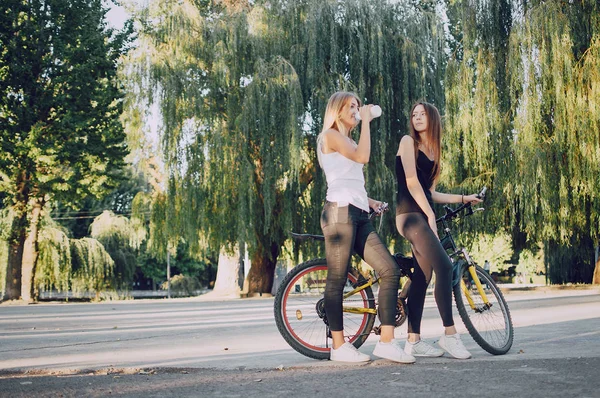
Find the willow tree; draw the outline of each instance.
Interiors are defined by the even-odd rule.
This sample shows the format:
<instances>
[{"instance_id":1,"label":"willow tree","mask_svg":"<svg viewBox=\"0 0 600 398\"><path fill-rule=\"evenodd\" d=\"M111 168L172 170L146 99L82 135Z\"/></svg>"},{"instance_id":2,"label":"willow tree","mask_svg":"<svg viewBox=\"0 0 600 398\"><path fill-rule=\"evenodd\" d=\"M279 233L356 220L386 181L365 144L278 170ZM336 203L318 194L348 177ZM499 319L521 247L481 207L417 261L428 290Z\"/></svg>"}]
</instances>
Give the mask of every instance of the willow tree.
<instances>
[{"instance_id":1,"label":"willow tree","mask_svg":"<svg viewBox=\"0 0 600 398\"><path fill-rule=\"evenodd\" d=\"M83 293L94 293L97 300L101 293L118 288L131 281L132 268L135 269L135 258L131 252L138 246L140 241L144 236L144 230L137 227L136 222L121 216L116 216L107 211L95 219L91 227L91 235L96 238L69 239L66 228L59 226L50 216L45 216L40 222L40 227L38 245L39 252L34 282L34 292L36 297L41 292L49 292L55 290L59 292L71 292L76 295ZM112 249L112 253L106 249Z\"/></svg>"},{"instance_id":2,"label":"willow tree","mask_svg":"<svg viewBox=\"0 0 600 398\"><path fill-rule=\"evenodd\" d=\"M137 260L136 256L139 248L146 237L146 227L140 223L138 218L128 218L124 216L116 215L110 211L105 211L96 217L90 227L90 236L100 242L115 263L112 272L114 276L111 285L115 288L129 288L132 284L137 264Z\"/></svg>"},{"instance_id":3,"label":"willow tree","mask_svg":"<svg viewBox=\"0 0 600 398\"><path fill-rule=\"evenodd\" d=\"M49 291L56 290L60 292L68 292L71 286L72 268L71 250L70 241L64 230L51 222L46 222L44 226L40 229L39 238L39 255L37 263L37 271L35 275L34 284L35 296L38 296L40 291Z\"/></svg>"},{"instance_id":4,"label":"willow tree","mask_svg":"<svg viewBox=\"0 0 600 398\"><path fill-rule=\"evenodd\" d=\"M101 196L114 180L113 171L121 166L125 155L124 134L119 120L122 93L116 79L117 61L127 47L128 33L118 33L105 27L104 17L107 10L100 0L3 0L0 4L0 188L4 206L12 208L15 215L10 229L5 298L31 300L38 250L38 225L48 201L57 200L74 205L80 199L87 196Z\"/></svg>"},{"instance_id":5,"label":"willow tree","mask_svg":"<svg viewBox=\"0 0 600 398\"><path fill-rule=\"evenodd\" d=\"M35 296L38 296L39 292L46 291L56 290L60 292L66 292L70 290L71 276L71 250L68 236L65 229L57 225L49 216L45 216L40 222L40 230L38 236L38 250L39 252L35 276L33 283L33 291ZM13 222L14 212L9 208L0 212L0 225L2 232L0 236L0 292L4 292L3 279L8 257L8 239L10 236L10 226Z\"/></svg>"},{"instance_id":6,"label":"willow tree","mask_svg":"<svg viewBox=\"0 0 600 398\"><path fill-rule=\"evenodd\" d=\"M535 2L526 8L522 24L512 37L510 50L515 70L520 72L511 75L511 93L515 98L516 161L519 166L515 181L526 181L526 184L511 184L515 196L519 198L522 229L530 236L545 242L545 255L551 281L558 283L571 282L591 282L593 269L593 251L600 237L600 203L598 197L600 190L600 99L597 94L600 83L600 8L596 2L586 1L569 4L559 1Z\"/></svg>"},{"instance_id":7,"label":"willow tree","mask_svg":"<svg viewBox=\"0 0 600 398\"><path fill-rule=\"evenodd\" d=\"M102 292L116 289L112 282L114 279L114 262L104 247L98 240L91 238L83 238L81 239L73 239L70 241L72 265L71 289L74 294L91 293L95 293L95 299L99 300Z\"/></svg>"},{"instance_id":8,"label":"willow tree","mask_svg":"<svg viewBox=\"0 0 600 398\"><path fill-rule=\"evenodd\" d=\"M529 2L495 0L490 2L452 1L450 9L459 17L456 51L447 68L447 158L457 182L491 185L492 204L486 222L488 231L502 230L511 233L516 250L542 243L551 281L556 283L571 282L590 282L593 268L593 248L598 246L600 209L597 198L600 181L598 90L600 75L598 52L600 10L596 2L533 1Z\"/></svg>"},{"instance_id":9,"label":"willow tree","mask_svg":"<svg viewBox=\"0 0 600 398\"><path fill-rule=\"evenodd\" d=\"M475 192L485 185L490 189L486 205L487 211L484 216L473 218L471 224L479 231L494 234L507 228L509 216L513 207L502 194L504 182L512 178L513 162L510 119L511 99L507 94L507 52L509 36L512 28L512 2L508 0L492 0L488 2L465 0L465 1L447 1L450 32L449 47L452 51L446 69L446 95L444 151L442 183L459 192ZM513 240L517 241L518 233L514 233Z\"/></svg>"},{"instance_id":10,"label":"willow tree","mask_svg":"<svg viewBox=\"0 0 600 398\"><path fill-rule=\"evenodd\" d=\"M140 24L139 49L131 58L131 76L137 81L140 104L158 102L162 124L160 131L167 180L164 185L166 196L163 216L168 241L186 239L192 251L247 245L252 263L248 282L250 292L271 292L274 268L290 229L317 231L325 186L324 175L316 168L315 139L320 129L327 98L338 89L354 90L367 102L380 104L386 113L374 126L373 159L367 170L367 184L371 195L392 203L395 183L391 166L400 137L406 130L406 113L414 99L426 97L432 102L443 104L442 90L444 33L432 2L345 1L298 1L210 2L161 0L151 3L136 14ZM131 109L132 119L139 120L140 110Z\"/></svg>"}]
</instances>

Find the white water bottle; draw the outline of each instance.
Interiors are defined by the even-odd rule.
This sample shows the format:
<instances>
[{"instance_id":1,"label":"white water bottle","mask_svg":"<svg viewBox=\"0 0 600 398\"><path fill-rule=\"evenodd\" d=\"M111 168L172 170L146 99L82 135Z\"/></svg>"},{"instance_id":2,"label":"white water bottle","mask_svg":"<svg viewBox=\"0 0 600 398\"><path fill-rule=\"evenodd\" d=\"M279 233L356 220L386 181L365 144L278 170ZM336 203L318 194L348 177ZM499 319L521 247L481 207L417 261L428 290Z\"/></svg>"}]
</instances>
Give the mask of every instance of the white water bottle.
<instances>
[{"instance_id":1,"label":"white water bottle","mask_svg":"<svg viewBox=\"0 0 600 398\"><path fill-rule=\"evenodd\" d=\"M374 118L380 117L382 113L382 110L380 106L376 105L375 105L370 108L371 116ZM356 112L355 115L355 119L358 121L362 120L361 119L359 112Z\"/></svg>"}]
</instances>

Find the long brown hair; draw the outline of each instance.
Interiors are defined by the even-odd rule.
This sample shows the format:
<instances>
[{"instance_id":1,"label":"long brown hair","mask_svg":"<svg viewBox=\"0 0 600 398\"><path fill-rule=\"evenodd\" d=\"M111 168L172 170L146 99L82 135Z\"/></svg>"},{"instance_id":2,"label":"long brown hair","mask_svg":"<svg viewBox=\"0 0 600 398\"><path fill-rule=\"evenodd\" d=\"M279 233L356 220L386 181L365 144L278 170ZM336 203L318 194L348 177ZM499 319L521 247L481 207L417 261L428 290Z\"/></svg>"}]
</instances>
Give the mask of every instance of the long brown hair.
<instances>
[{"instance_id":1,"label":"long brown hair","mask_svg":"<svg viewBox=\"0 0 600 398\"><path fill-rule=\"evenodd\" d=\"M439 178L440 172L441 143L442 129L441 117L437 108L431 104L420 100L413 105L409 114L409 132L414 141L414 146L415 160L417 159L418 153L418 148L421 143L421 139L419 134L415 129L413 125L413 112L418 105L422 105L424 107L428 121L428 127L426 133L428 142L434 147L432 147L434 154L434 165L431 176L434 183Z\"/></svg>"}]
</instances>

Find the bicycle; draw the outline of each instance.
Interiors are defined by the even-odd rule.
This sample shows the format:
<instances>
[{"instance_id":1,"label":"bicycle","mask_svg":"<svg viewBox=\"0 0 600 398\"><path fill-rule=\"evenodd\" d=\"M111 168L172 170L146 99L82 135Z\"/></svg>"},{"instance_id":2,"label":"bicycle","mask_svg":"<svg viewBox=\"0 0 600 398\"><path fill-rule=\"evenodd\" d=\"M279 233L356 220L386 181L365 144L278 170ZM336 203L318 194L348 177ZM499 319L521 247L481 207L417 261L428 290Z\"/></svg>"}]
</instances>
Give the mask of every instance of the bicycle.
<instances>
[{"instance_id":1,"label":"bicycle","mask_svg":"<svg viewBox=\"0 0 600 398\"><path fill-rule=\"evenodd\" d=\"M458 312L469 333L478 345L490 354L501 355L509 351L513 341L514 331L509 308L500 290L490 275L473 260L466 249L457 246L451 233L450 221L464 213L465 218L484 208L473 209L470 202L453 209L444 205L445 214L436 220L437 224L441 224L443 235L440 240L453 263L453 293ZM286 275L277 291L274 303L275 320L280 333L292 348L305 356L316 359L329 359L330 351L329 341L331 337L324 307L324 292L327 274L327 264L325 258L317 258L299 264ZM372 288L378 281L377 276L366 278L353 265L349 270L343 297L343 313L344 335L346 340L358 348L365 342L371 333L380 334L380 326L374 326L377 313L377 305ZM394 256L403 277L407 277L405 282L400 284L399 289L395 327L401 326L407 319L406 299L410 288L413 264L412 258L397 252ZM293 238L300 241L312 240L325 241L322 235L292 233ZM486 190L485 186L479 194L479 198L484 198Z\"/></svg>"}]
</instances>

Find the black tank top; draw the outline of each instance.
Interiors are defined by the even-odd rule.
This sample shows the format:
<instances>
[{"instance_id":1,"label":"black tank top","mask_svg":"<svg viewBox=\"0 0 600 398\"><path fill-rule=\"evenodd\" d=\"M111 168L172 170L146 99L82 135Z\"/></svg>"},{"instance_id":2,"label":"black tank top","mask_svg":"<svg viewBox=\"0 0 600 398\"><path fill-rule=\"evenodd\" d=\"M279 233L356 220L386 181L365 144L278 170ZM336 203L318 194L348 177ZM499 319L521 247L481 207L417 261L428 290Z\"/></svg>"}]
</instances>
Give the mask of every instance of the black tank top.
<instances>
[{"instance_id":1,"label":"black tank top","mask_svg":"<svg viewBox=\"0 0 600 398\"><path fill-rule=\"evenodd\" d=\"M424 212L416 202L410 193L407 186L405 173L400 156L396 156L396 166L397 188L396 215L412 212L420 212L424 214ZM434 165L434 161L430 160L423 152L419 150L416 161L418 179L423 189L430 206L433 208L433 202L430 189L433 183L432 172Z\"/></svg>"}]
</instances>

